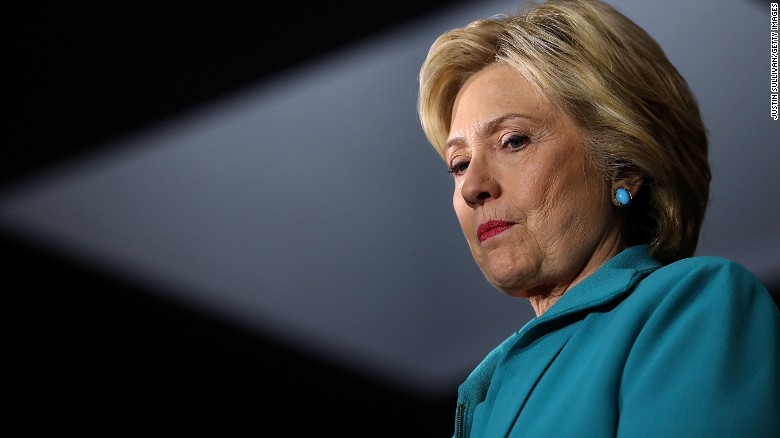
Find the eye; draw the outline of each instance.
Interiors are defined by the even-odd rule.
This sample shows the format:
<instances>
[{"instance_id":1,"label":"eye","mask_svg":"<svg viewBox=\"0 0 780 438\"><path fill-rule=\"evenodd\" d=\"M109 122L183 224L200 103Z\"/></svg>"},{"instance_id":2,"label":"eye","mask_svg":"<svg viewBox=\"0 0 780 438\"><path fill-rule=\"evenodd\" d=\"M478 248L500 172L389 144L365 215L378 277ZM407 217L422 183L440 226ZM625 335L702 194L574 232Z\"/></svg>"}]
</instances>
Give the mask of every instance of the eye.
<instances>
[{"instance_id":1,"label":"eye","mask_svg":"<svg viewBox=\"0 0 780 438\"><path fill-rule=\"evenodd\" d=\"M448 172L456 176L462 175L466 170L468 168L469 162L467 161L458 161L460 162L455 162L449 167Z\"/></svg>"},{"instance_id":2,"label":"eye","mask_svg":"<svg viewBox=\"0 0 780 438\"><path fill-rule=\"evenodd\" d=\"M512 134L505 139L501 146L507 147L514 151L522 149L525 146L530 142L529 136L522 134Z\"/></svg>"}]
</instances>

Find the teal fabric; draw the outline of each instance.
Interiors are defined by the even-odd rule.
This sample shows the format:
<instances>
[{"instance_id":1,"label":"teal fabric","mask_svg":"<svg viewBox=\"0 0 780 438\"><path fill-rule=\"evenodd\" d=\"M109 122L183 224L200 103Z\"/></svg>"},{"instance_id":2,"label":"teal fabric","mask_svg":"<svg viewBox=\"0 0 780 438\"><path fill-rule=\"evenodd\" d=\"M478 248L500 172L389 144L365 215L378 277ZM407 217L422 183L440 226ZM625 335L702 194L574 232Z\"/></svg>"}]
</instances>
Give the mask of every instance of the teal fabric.
<instances>
[{"instance_id":1,"label":"teal fabric","mask_svg":"<svg viewBox=\"0 0 780 438\"><path fill-rule=\"evenodd\" d=\"M737 263L718 257L691 257L663 267L649 255L646 244L624 250L558 300L546 313L532 320L492 351L459 387L455 436L474 438L491 437L780 437L780 378L777 367L780 348L780 314L769 292L754 275Z\"/></svg>"}]
</instances>

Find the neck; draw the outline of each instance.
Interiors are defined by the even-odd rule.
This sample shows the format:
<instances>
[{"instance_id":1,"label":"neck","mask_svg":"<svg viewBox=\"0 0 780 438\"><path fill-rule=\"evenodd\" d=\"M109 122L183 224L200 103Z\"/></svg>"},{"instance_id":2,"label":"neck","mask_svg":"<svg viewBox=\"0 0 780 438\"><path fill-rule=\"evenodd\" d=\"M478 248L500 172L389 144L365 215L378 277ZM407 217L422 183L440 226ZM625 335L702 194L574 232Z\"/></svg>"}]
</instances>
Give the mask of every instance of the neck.
<instances>
[{"instance_id":1,"label":"neck","mask_svg":"<svg viewBox=\"0 0 780 438\"><path fill-rule=\"evenodd\" d=\"M596 271L615 255L628 247L627 243L622 239L615 239L610 243L600 245L569 280L552 286L548 285L539 287L530 293L528 297L530 303L537 317L541 316L550 308L568 291Z\"/></svg>"}]
</instances>

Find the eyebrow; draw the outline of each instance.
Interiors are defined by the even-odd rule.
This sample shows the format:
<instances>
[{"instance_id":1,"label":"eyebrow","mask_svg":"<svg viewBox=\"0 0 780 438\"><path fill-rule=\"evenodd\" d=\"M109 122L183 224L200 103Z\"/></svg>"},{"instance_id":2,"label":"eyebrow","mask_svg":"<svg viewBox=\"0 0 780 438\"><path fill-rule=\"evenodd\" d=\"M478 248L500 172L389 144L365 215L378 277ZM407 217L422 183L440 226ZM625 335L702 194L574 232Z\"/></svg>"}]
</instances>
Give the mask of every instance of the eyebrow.
<instances>
[{"instance_id":1,"label":"eyebrow","mask_svg":"<svg viewBox=\"0 0 780 438\"><path fill-rule=\"evenodd\" d=\"M508 120L515 119L525 119L533 122L538 121L534 118L520 113L507 113L496 118L488 122L481 127L480 132L484 134L485 133L493 132L498 129L498 127ZM455 138L448 140L443 149L445 153L450 149L465 142L465 137L455 137Z\"/></svg>"}]
</instances>

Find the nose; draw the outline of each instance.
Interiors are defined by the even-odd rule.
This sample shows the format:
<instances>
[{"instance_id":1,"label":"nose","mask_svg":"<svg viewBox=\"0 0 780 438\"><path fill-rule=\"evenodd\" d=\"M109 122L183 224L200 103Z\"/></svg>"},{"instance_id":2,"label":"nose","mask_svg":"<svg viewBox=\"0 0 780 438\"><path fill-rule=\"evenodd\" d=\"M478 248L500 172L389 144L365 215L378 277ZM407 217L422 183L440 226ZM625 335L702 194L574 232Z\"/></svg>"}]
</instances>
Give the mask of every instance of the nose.
<instances>
[{"instance_id":1,"label":"nose","mask_svg":"<svg viewBox=\"0 0 780 438\"><path fill-rule=\"evenodd\" d=\"M489 200L498 198L501 193L501 187L496 177L491 170L489 163L484 160L476 159L472 158L463 177L463 182L461 188L461 194L467 205L472 208L483 205Z\"/></svg>"}]
</instances>

